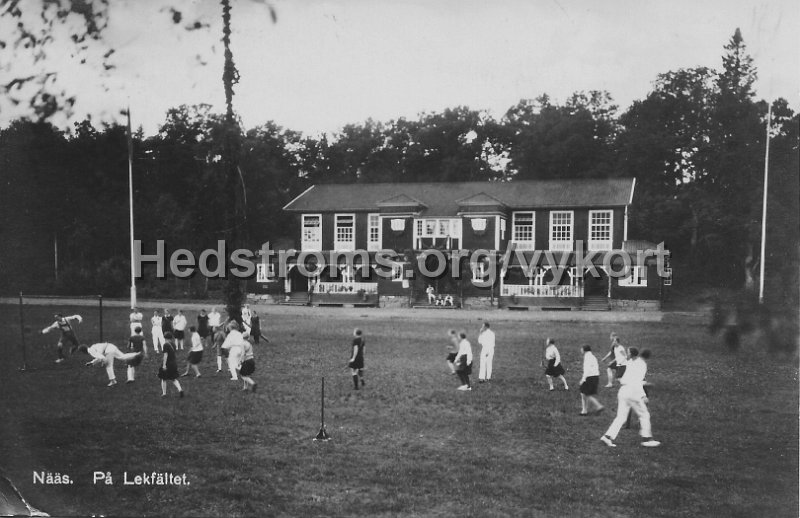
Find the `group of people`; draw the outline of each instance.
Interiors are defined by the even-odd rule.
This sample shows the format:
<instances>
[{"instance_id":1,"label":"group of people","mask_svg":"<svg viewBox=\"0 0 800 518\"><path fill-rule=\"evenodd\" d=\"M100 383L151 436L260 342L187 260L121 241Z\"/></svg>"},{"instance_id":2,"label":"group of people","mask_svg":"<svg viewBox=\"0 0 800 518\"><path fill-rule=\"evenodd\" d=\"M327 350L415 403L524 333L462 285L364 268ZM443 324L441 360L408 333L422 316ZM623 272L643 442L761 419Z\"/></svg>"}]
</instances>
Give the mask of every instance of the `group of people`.
<instances>
[{"instance_id":1,"label":"group of people","mask_svg":"<svg viewBox=\"0 0 800 518\"><path fill-rule=\"evenodd\" d=\"M611 348L601 361L611 360L607 367L608 382L605 387L612 388L616 379L619 383L617 415L605 434L601 437L601 441L610 447L616 447L614 441L624 425L630 426L630 417L632 413L638 417L640 425L641 445L653 448L661 444L652 437L650 417L647 407L649 383L645 381L647 370L647 361L652 354L647 348L640 352L636 347L624 348L615 332L610 334ZM597 399L600 377L599 363L590 346L585 344L580 349L583 357L583 367L579 387L581 398L581 416L598 415L606 408ZM452 374L458 375L460 383L458 391L472 391L470 382L473 360L472 348L465 331L457 332L452 329L448 331L449 340L446 361ZM547 338L542 362L549 390L555 391L554 383L559 380L565 391L569 389L559 351L553 338ZM479 382L491 381L495 342L495 335L488 322L484 322L479 332L478 341L481 347Z\"/></svg>"},{"instance_id":2,"label":"group of people","mask_svg":"<svg viewBox=\"0 0 800 518\"><path fill-rule=\"evenodd\" d=\"M166 397L168 382L172 383L177 390L180 398L185 394L179 380L193 372L197 379L201 376L200 367L204 350L213 347L216 351L217 374L223 371L223 359L227 360L227 367L234 381L241 379L244 383L243 390L256 390L257 384L251 376L255 370L253 344L258 343L262 337L258 315L246 305L242 309L242 324L230 318L223 322L221 314L214 307L208 314L202 309L197 317L197 325L188 326L188 321L180 308L174 316L166 308L163 314L156 309L151 320L154 353L161 356L157 373L161 381L162 397ZM124 361L127 367L127 383L133 383L136 378L136 370L149 355L142 327L143 314L133 307L129 318L131 334L128 340L126 353L111 342L100 342L90 346L80 345L73 324L83 322L80 315L65 316L61 314L54 314L55 322L42 330L43 335L55 329L60 331L57 364L65 361L64 346L71 345L70 354L80 350L93 358L86 365L103 365L106 369L109 387L117 384L114 368L114 360ZM189 351L184 372L179 373L177 351L183 350L187 336L189 340Z\"/></svg>"},{"instance_id":3,"label":"group of people","mask_svg":"<svg viewBox=\"0 0 800 518\"><path fill-rule=\"evenodd\" d=\"M185 371L181 375L178 370L177 351L183 349L188 321L180 308L173 317L166 308L163 315L156 309L151 320L154 352L162 355L158 371L163 397L167 396L168 383L172 382L182 398L184 394L179 378L194 372L196 379L202 375L199 368L205 348L212 347L216 350L217 373L222 372L224 358L233 381L242 380L244 390L256 390L257 384L251 377L255 369L254 346L261 337L258 315L246 305L242 310L242 323L229 319L223 323L221 314L214 307L208 314L202 309L197 317L197 325L188 326L190 348ZM645 381L650 351L624 347L616 333L610 333L611 348L601 361L611 360L607 367L607 388L613 387L615 380L619 382L617 415L600 440L609 447L616 447L614 441L632 413L639 418L642 446L655 447L661 444L652 437L650 416L647 406L649 384ZM83 322L80 315L65 316L56 313L54 322L41 331L45 333L58 329L60 334L57 364L64 361L64 345L72 345L71 352L81 350L93 357L86 365L104 365L109 379L108 387L117 384L114 369L114 360L125 361L127 366L127 383L135 382L135 369L149 356L141 324L142 314L134 307L130 315L131 336L128 341L128 352L123 352L114 344L106 342L80 347L72 322ZM459 377L458 391L470 391L473 362L472 346L466 332L450 329L448 335L446 362L451 373ZM600 376L599 362L589 345L582 345L581 350L583 358L583 370L579 385L581 397L581 416L603 413L604 407L597 398ZM549 390L554 391L556 381L561 382L565 391L569 389L559 351L553 338L546 338L542 363ZM479 331L477 341L481 347L478 383L491 382L496 338L489 322L484 321ZM354 391L365 387L364 370L365 338L361 329L355 329L347 367L351 370Z\"/></svg>"},{"instance_id":4,"label":"group of people","mask_svg":"<svg viewBox=\"0 0 800 518\"><path fill-rule=\"evenodd\" d=\"M188 322L181 308L173 315L167 307L162 311L155 310L150 320L152 343L155 352L160 354L166 339L166 333L170 333L174 336L176 350L184 350ZM208 314L205 309L201 309L196 322L195 330L199 335L205 346L209 346L213 337L213 331L222 325L222 316L215 306L211 310ZM242 320L245 330L249 332L256 344L260 342L261 336L260 316L246 304L241 309ZM129 316L131 335L135 334L135 329L142 326L144 316L138 308L133 307Z\"/></svg>"},{"instance_id":5,"label":"group of people","mask_svg":"<svg viewBox=\"0 0 800 518\"><path fill-rule=\"evenodd\" d=\"M463 391L472 391L470 379L472 372L473 357L472 346L467 337L466 331L456 331L451 328L448 332L449 342L447 346L448 353L446 357L446 361L451 373L458 376L460 383L456 390ZM495 340L495 334L492 330L489 322L483 322L478 334L478 342L481 346L479 369L479 383L491 382L492 366L494 356Z\"/></svg>"}]
</instances>

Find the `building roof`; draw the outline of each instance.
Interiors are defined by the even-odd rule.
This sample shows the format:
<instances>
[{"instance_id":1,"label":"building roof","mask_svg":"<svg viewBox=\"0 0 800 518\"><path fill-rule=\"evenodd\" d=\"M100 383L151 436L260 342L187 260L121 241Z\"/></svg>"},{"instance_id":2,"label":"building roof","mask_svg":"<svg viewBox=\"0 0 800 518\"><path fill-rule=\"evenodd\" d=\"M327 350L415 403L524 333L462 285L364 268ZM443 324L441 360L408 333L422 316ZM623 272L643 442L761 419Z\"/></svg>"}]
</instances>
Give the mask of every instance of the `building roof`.
<instances>
[{"instance_id":1,"label":"building roof","mask_svg":"<svg viewBox=\"0 0 800 518\"><path fill-rule=\"evenodd\" d=\"M313 212L376 211L388 201L412 200L421 204L421 214L427 216L454 216L459 212L460 202L476 198L485 201L495 199L510 209L623 207L631 203L635 180L631 178L612 178L607 179L530 180L505 182L417 183L370 183L348 184L322 184L313 186L285 206L284 210L298 212Z\"/></svg>"}]
</instances>

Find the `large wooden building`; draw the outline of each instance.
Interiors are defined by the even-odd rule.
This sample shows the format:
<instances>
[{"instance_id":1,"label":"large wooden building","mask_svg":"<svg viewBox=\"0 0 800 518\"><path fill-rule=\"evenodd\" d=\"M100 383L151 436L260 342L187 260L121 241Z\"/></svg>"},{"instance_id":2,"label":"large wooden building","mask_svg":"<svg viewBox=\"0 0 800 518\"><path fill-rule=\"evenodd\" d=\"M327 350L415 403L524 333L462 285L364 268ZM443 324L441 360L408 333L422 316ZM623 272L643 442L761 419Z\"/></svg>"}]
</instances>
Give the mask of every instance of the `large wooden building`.
<instances>
[{"instance_id":1,"label":"large wooden building","mask_svg":"<svg viewBox=\"0 0 800 518\"><path fill-rule=\"evenodd\" d=\"M282 279L273 268L259 276L259 292L271 292L279 300L308 304L427 305L431 294L437 303L465 307L610 309L617 306L638 309L658 308L669 278L658 274L655 258L644 259L636 253L656 246L648 242L628 240L628 212L635 191L635 179L617 178L613 179L445 183L324 184L311 187L283 208L296 215L295 249L307 253L303 265L291 264ZM316 268L315 252L327 257L331 251L362 251L350 266L343 258L332 268ZM594 272L580 265L579 259L591 252ZM395 252L390 265L378 260L382 250ZM613 274L624 269L624 254L632 258L625 278ZM475 250L487 252L475 260L469 260Z\"/></svg>"}]
</instances>

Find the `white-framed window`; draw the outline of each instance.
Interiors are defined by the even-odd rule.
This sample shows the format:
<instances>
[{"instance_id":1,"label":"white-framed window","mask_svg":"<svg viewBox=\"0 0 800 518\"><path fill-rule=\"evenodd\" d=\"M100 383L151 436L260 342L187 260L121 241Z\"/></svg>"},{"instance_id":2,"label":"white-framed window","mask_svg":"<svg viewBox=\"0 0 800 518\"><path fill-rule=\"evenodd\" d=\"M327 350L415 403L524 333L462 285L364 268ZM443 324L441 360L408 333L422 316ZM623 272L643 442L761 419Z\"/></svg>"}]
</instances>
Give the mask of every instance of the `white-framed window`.
<instances>
[{"instance_id":1,"label":"white-framed window","mask_svg":"<svg viewBox=\"0 0 800 518\"><path fill-rule=\"evenodd\" d=\"M524 212L513 212L512 217L512 231L511 240L515 244L517 249L524 250L535 250L535 241L534 237L535 231L535 213L531 211Z\"/></svg>"},{"instance_id":2,"label":"white-framed window","mask_svg":"<svg viewBox=\"0 0 800 518\"><path fill-rule=\"evenodd\" d=\"M613 210L589 210L589 230L588 251L603 250L610 250L614 247L612 243L613 237Z\"/></svg>"},{"instance_id":3,"label":"white-framed window","mask_svg":"<svg viewBox=\"0 0 800 518\"><path fill-rule=\"evenodd\" d=\"M355 214L335 214L335 226L334 249L337 250L355 250Z\"/></svg>"},{"instance_id":4,"label":"white-framed window","mask_svg":"<svg viewBox=\"0 0 800 518\"><path fill-rule=\"evenodd\" d=\"M506 237L506 227L507 223L505 218L500 218L500 239L505 241Z\"/></svg>"},{"instance_id":5,"label":"white-framed window","mask_svg":"<svg viewBox=\"0 0 800 518\"><path fill-rule=\"evenodd\" d=\"M425 218L416 220L414 240L416 249L423 249L421 239L446 240L445 244L452 245L454 240L460 241L462 236L462 222L460 218Z\"/></svg>"},{"instance_id":6,"label":"white-framed window","mask_svg":"<svg viewBox=\"0 0 800 518\"><path fill-rule=\"evenodd\" d=\"M550 250L557 251L571 251L573 248L573 233L574 211L550 211Z\"/></svg>"},{"instance_id":7,"label":"white-framed window","mask_svg":"<svg viewBox=\"0 0 800 518\"><path fill-rule=\"evenodd\" d=\"M630 266L630 275L619 279L618 285L621 287L647 287L647 266Z\"/></svg>"},{"instance_id":8,"label":"white-framed window","mask_svg":"<svg viewBox=\"0 0 800 518\"><path fill-rule=\"evenodd\" d=\"M269 263L265 264L261 262L258 263L256 263L257 272L256 277L256 282L263 283L276 281L275 274L275 263Z\"/></svg>"},{"instance_id":9,"label":"white-framed window","mask_svg":"<svg viewBox=\"0 0 800 518\"><path fill-rule=\"evenodd\" d=\"M368 251L378 251L381 247L381 220L379 214L368 214L367 218L368 220L368 226L367 247Z\"/></svg>"},{"instance_id":10,"label":"white-framed window","mask_svg":"<svg viewBox=\"0 0 800 518\"><path fill-rule=\"evenodd\" d=\"M302 216L302 220L301 251L322 251L322 214L306 214Z\"/></svg>"},{"instance_id":11,"label":"white-framed window","mask_svg":"<svg viewBox=\"0 0 800 518\"><path fill-rule=\"evenodd\" d=\"M403 263L392 263L392 273L391 280L394 282L401 282L405 280L404 271L404 267Z\"/></svg>"}]
</instances>

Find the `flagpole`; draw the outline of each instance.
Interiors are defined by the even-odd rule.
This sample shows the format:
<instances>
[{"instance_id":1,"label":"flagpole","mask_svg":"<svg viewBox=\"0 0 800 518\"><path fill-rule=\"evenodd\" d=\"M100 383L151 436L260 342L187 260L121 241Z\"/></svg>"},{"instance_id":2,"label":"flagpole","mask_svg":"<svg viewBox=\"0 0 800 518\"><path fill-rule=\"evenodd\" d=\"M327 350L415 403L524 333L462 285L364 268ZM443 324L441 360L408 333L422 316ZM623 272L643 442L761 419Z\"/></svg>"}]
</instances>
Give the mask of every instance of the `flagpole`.
<instances>
[{"instance_id":1,"label":"flagpole","mask_svg":"<svg viewBox=\"0 0 800 518\"><path fill-rule=\"evenodd\" d=\"M767 206L768 182L769 147L770 141L771 113L771 102L768 106L768 114L766 128L766 146L765 150L763 200L762 211L761 245L760 264L759 287L759 304L763 304L764 297L765 256L766 234Z\"/></svg>"},{"instance_id":2,"label":"flagpole","mask_svg":"<svg viewBox=\"0 0 800 518\"><path fill-rule=\"evenodd\" d=\"M131 283L130 292L131 308L137 307L137 298L135 280L134 255L134 224L133 201L133 147L131 123L130 108L128 105L127 116L128 157L129 189L129 211L130 255Z\"/></svg>"}]
</instances>

